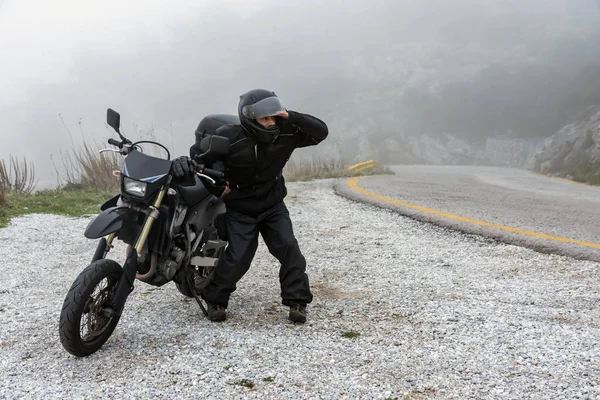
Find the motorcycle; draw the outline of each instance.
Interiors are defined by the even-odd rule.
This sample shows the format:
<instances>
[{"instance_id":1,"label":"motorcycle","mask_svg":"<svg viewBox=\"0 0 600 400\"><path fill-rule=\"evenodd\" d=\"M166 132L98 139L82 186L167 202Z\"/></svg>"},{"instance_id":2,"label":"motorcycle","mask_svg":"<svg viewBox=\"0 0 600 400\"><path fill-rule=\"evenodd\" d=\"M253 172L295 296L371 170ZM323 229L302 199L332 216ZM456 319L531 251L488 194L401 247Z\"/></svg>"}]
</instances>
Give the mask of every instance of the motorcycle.
<instances>
[{"instance_id":1,"label":"motorcycle","mask_svg":"<svg viewBox=\"0 0 600 400\"><path fill-rule=\"evenodd\" d=\"M133 143L120 133L120 114L109 108L107 112L107 123L119 134L120 141L112 138L107 141L118 149L102 149L123 155L122 169L113 173L120 178L120 193L103 204L100 213L88 225L84 234L88 239L100 239L90 264L78 275L67 294L62 307L59 324L60 341L68 352L79 357L90 355L100 349L114 331L122 314L126 300L134 288L135 279L159 288L172 280L183 295L195 298L205 316L207 312L198 294L210 281L227 245L223 224L218 222L225 214L224 202L209 192L210 185L218 186L224 182L224 173L193 162L195 172L193 184L174 183L172 175L169 149L155 141L140 141ZM219 136L210 136L202 140L200 159L226 155L229 149L229 140ZM124 266L107 257L113 248L115 238L127 244ZM166 159L146 154L140 145L145 143L158 146L166 151Z\"/></svg>"}]
</instances>

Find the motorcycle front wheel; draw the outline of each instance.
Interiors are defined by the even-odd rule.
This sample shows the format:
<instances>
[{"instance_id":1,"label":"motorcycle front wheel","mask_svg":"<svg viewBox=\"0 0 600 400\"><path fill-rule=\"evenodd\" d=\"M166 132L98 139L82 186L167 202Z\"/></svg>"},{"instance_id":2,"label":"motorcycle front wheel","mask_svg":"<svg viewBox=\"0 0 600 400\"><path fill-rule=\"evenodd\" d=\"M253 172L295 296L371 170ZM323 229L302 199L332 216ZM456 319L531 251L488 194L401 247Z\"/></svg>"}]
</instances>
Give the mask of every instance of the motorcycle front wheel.
<instances>
[{"instance_id":1,"label":"motorcycle front wheel","mask_svg":"<svg viewBox=\"0 0 600 400\"><path fill-rule=\"evenodd\" d=\"M101 259L93 262L81 272L72 285L64 301L60 316L59 327L60 340L64 348L70 353L79 357L87 356L99 350L112 334L119 320L119 316L112 309L107 307L122 273L122 269L116 261L107 259Z\"/></svg>"}]
</instances>

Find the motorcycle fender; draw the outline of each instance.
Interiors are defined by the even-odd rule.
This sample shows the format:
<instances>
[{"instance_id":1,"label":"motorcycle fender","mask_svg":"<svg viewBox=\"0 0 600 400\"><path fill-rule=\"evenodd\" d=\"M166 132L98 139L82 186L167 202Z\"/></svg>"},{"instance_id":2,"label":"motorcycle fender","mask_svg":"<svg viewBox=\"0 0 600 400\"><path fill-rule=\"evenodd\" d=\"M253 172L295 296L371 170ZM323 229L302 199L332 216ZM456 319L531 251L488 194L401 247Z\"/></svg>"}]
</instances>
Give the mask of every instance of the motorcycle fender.
<instances>
[{"instance_id":1,"label":"motorcycle fender","mask_svg":"<svg viewBox=\"0 0 600 400\"><path fill-rule=\"evenodd\" d=\"M117 231L122 227L124 222L136 222L137 218L138 212L126 207L109 207L100 214L93 220L89 224L84 233L85 237L91 239L97 239Z\"/></svg>"}]
</instances>

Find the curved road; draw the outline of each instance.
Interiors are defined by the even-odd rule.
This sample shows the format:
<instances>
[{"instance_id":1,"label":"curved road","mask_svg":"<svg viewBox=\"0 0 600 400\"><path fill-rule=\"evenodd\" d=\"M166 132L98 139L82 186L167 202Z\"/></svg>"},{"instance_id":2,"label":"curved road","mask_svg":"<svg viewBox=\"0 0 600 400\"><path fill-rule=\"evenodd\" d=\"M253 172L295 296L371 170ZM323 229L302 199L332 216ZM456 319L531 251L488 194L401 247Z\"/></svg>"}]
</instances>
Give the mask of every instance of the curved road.
<instances>
[{"instance_id":1,"label":"curved road","mask_svg":"<svg viewBox=\"0 0 600 400\"><path fill-rule=\"evenodd\" d=\"M509 243L532 248L542 252L559 254L600 262L600 188L540 175L524 170L494 167L460 166L391 166L396 175L371 176L337 182L336 191L346 197L392 209L410 217L469 233L487 236Z\"/></svg>"}]
</instances>

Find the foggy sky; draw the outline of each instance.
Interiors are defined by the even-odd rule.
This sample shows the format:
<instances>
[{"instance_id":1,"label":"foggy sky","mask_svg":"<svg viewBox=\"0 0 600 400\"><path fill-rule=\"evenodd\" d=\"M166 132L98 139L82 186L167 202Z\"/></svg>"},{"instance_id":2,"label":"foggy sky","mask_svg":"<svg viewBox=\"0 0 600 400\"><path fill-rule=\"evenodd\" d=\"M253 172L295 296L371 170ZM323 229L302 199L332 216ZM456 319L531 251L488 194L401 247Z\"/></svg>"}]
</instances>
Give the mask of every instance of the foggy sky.
<instances>
[{"instance_id":1,"label":"foggy sky","mask_svg":"<svg viewBox=\"0 0 600 400\"><path fill-rule=\"evenodd\" d=\"M191 144L195 127L204 115L217 112L235 113L239 94L260 86L277 92L288 108L313 114L332 124L332 141L343 142L343 132L335 132L336 121L379 108L372 96L368 106L348 101L377 87L406 87L431 84L440 85L470 79L488 66L497 63L520 65L551 62L554 46L564 42L574 49L571 58L559 60L576 68L598 61L598 47L590 42L590 32L597 31L600 21L598 0L477 0L441 0L305 1L298 3L264 0L247 5L244 0L86 1L0 0L0 93L0 158L25 155L47 171L50 157L71 140L57 114L62 116L76 142L83 136L104 142L111 133L103 126L107 106L121 112L125 132L152 129L177 155L185 153ZM390 118L392 127L400 122Z\"/></svg>"}]
</instances>

